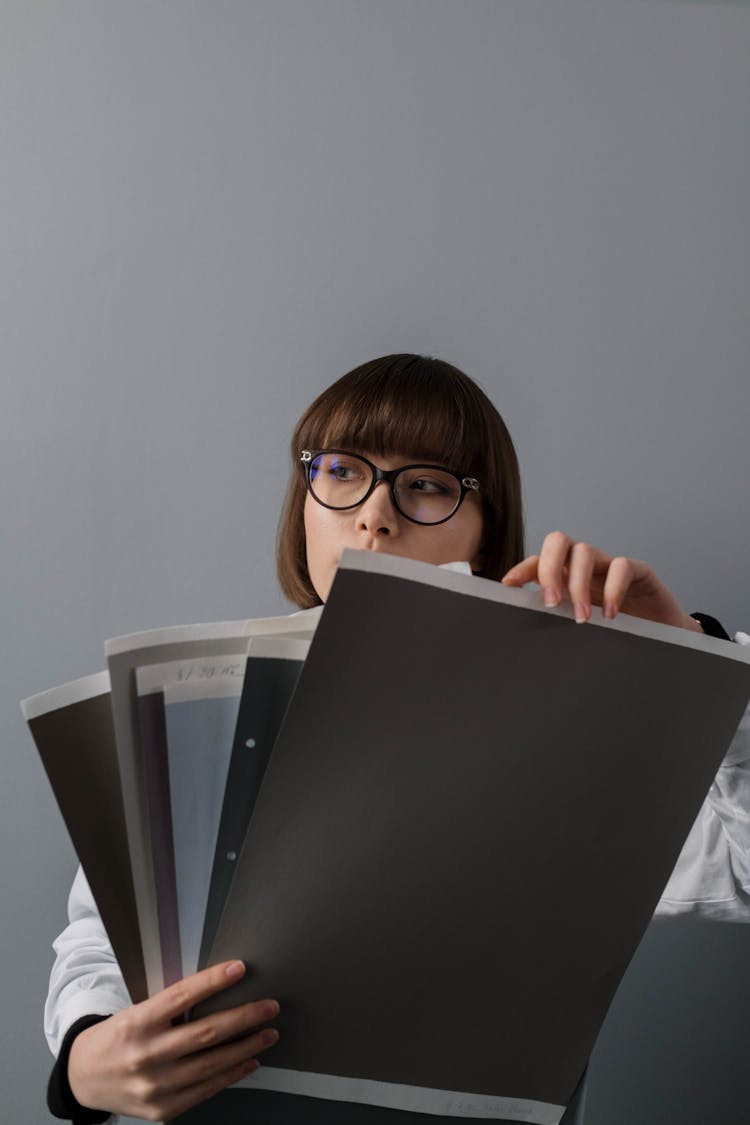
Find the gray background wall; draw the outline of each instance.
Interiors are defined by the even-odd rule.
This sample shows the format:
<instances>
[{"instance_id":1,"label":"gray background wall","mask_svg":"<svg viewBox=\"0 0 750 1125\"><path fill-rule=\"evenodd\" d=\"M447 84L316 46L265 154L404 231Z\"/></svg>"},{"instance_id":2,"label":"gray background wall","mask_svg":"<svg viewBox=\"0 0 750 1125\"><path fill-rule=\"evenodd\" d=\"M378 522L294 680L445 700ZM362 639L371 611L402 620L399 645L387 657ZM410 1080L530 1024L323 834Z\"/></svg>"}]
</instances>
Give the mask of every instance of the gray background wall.
<instances>
[{"instance_id":1,"label":"gray background wall","mask_svg":"<svg viewBox=\"0 0 750 1125\"><path fill-rule=\"evenodd\" d=\"M0 552L3 747L0 757L3 1015L0 1021L0 1119L33 1123L48 1120L41 1095L49 1060L39 1029L51 941L61 926L75 858L20 716L21 696L98 669L107 636L165 623L277 613L285 607L274 585L273 538L294 419L327 382L360 361L393 350L421 350L451 359L476 376L500 406L516 439L524 473L530 548L557 525L613 551L649 559L688 607L713 611L731 627L750 629L750 11L742 6L600 0L212 0L212 3L2 0L0 5ZM685 1085L648 1068L692 1019L722 1040L728 1012L710 1003L747 995L750 930L679 929L653 937L595 1074L588 1122L651 1121L626 1100L648 1084L682 1086L678 1105L655 1117L681 1123L720 1118L697 1114L709 1080L685 1098ZM658 994L671 949L691 947L674 995L695 998L678 1008L661 1005L646 1056L638 1053L645 999ZM750 1079L711 1071L723 1103L722 1122L741 1121Z\"/></svg>"}]
</instances>

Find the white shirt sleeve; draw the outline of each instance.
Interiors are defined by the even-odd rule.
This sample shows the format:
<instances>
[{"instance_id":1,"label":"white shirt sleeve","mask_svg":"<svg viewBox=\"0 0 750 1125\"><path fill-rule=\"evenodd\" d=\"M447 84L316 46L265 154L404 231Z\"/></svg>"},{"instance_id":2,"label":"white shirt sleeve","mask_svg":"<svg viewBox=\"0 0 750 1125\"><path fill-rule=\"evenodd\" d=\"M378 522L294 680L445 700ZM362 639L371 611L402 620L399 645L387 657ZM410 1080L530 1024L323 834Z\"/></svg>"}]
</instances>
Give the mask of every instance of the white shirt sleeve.
<instances>
[{"instance_id":1,"label":"white shirt sleeve","mask_svg":"<svg viewBox=\"0 0 750 1125\"><path fill-rule=\"evenodd\" d=\"M696 913L707 918L750 922L750 709L749 705L694 823L656 911L657 915ZM734 639L740 644L750 645L750 636L739 632Z\"/></svg>"},{"instance_id":2,"label":"white shirt sleeve","mask_svg":"<svg viewBox=\"0 0 750 1125\"><path fill-rule=\"evenodd\" d=\"M69 923L53 944L56 955L50 978L50 986L45 1008L44 1030L52 1054L57 1056L65 1032L76 1020L86 1015L110 1015L132 1003L83 871L79 868L72 886L68 902Z\"/></svg>"}]
</instances>

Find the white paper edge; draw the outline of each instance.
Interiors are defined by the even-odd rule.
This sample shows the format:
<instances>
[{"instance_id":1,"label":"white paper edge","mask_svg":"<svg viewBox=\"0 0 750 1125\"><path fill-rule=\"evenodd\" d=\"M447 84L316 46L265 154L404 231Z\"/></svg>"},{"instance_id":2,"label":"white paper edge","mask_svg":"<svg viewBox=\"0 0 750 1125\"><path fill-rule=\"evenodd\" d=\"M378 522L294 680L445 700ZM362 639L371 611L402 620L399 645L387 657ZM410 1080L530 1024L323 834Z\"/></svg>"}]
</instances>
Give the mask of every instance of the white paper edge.
<instances>
[{"instance_id":1,"label":"white paper edge","mask_svg":"<svg viewBox=\"0 0 750 1125\"><path fill-rule=\"evenodd\" d=\"M24 719L28 722L42 715L110 692L110 674L105 670L66 683L35 694L21 701L20 705Z\"/></svg>"},{"instance_id":2,"label":"white paper edge","mask_svg":"<svg viewBox=\"0 0 750 1125\"><path fill-rule=\"evenodd\" d=\"M247 654L224 654L147 664L136 667L136 690L142 696L164 691L166 703L198 698L217 698L241 694L248 657L260 657L304 661L309 651L310 640L282 635L250 638ZM231 667L234 671L220 671ZM216 685L215 691L210 687Z\"/></svg>"},{"instance_id":3,"label":"white paper edge","mask_svg":"<svg viewBox=\"0 0 750 1125\"><path fill-rule=\"evenodd\" d=\"M558 1125L566 1106L531 1100L461 1092L285 1069L265 1065L237 1083L235 1087L264 1089L331 1100L373 1105L405 1111L428 1113L439 1116L459 1116L490 1120L498 1118L540 1125Z\"/></svg>"},{"instance_id":4,"label":"white paper edge","mask_svg":"<svg viewBox=\"0 0 750 1125\"><path fill-rule=\"evenodd\" d=\"M234 621L202 623L165 627L138 632L109 639L105 643L105 652L108 658L127 652L139 651L155 647L188 642L220 640L234 638L250 637L260 634L278 634L295 633L302 634L313 631L322 611L322 606L291 614L272 617Z\"/></svg>"},{"instance_id":5,"label":"white paper edge","mask_svg":"<svg viewBox=\"0 0 750 1125\"><path fill-rule=\"evenodd\" d=\"M506 586L498 582L473 575L466 575L444 567L377 552L345 548L338 568L380 574L416 582L469 596L553 615L574 621L573 607L568 603L549 608L542 605L540 592ZM622 613L612 620L605 618L600 608L593 605L588 624L644 637L718 655L750 665L750 647L674 626L661 624Z\"/></svg>"},{"instance_id":6,"label":"white paper edge","mask_svg":"<svg viewBox=\"0 0 750 1125\"><path fill-rule=\"evenodd\" d=\"M164 706L199 700L226 698L240 698L244 679L230 676L214 678L210 680L199 680L184 682L170 682L163 685Z\"/></svg>"},{"instance_id":7,"label":"white paper edge","mask_svg":"<svg viewBox=\"0 0 750 1125\"><path fill-rule=\"evenodd\" d=\"M251 639L248 652L248 658L258 657L287 660L304 661L308 654L311 641L297 637L273 636L263 636Z\"/></svg>"},{"instance_id":8,"label":"white paper edge","mask_svg":"<svg viewBox=\"0 0 750 1125\"><path fill-rule=\"evenodd\" d=\"M208 688L209 684L215 680L234 680L237 684L237 694L240 693L246 665L246 658L244 654L231 653L213 656L195 657L138 666L135 670L136 676L136 688L139 695L147 695L163 690L168 686L194 685L200 688ZM192 674L207 669L225 669L230 667L237 668L236 672L221 671L201 676ZM189 673L189 677L183 680L181 675Z\"/></svg>"}]
</instances>

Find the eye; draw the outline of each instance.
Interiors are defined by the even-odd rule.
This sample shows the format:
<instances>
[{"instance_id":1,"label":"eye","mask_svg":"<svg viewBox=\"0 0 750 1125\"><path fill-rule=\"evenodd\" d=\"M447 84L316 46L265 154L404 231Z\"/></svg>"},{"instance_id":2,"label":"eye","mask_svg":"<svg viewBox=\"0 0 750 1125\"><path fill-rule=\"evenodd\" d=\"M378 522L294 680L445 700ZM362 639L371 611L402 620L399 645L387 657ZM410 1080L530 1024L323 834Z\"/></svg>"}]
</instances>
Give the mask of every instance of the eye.
<instances>
[{"instance_id":1,"label":"eye","mask_svg":"<svg viewBox=\"0 0 750 1125\"><path fill-rule=\"evenodd\" d=\"M411 481L409 486L412 490L424 493L430 493L445 494L448 490L445 483L439 480L422 476Z\"/></svg>"},{"instance_id":2,"label":"eye","mask_svg":"<svg viewBox=\"0 0 750 1125\"><path fill-rule=\"evenodd\" d=\"M445 502L456 503L460 495L460 487L455 477L441 468L433 466L416 466L406 470L398 477L397 490L402 497L409 497L413 502L430 503Z\"/></svg>"},{"instance_id":3,"label":"eye","mask_svg":"<svg viewBox=\"0 0 750 1125\"><path fill-rule=\"evenodd\" d=\"M330 474L337 479L342 480L352 479L354 472L351 466L340 464L331 466Z\"/></svg>"},{"instance_id":4,"label":"eye","mask_svg":"<svg viewBox=\"0 0 750 1125\"><path fill-rule=\"evenodd\" d=\"M334 480L344 482L359 480L363 478L365 466L362 464L350 458L338 458L332 459L328 467L328 473Z\"/></svg>"}]
</instances>

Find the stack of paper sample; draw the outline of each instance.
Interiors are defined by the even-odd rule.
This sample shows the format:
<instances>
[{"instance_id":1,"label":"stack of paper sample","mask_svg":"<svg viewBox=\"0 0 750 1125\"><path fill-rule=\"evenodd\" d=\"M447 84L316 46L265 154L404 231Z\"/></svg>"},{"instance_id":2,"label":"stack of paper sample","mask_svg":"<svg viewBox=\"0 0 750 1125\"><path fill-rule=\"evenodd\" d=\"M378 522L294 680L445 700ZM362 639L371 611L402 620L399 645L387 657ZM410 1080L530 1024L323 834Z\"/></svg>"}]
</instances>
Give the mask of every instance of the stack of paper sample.
<instances>
[{"instance_id":1,"label":"stack of paper sample","mask_svg":"<svg viewBox=\"0 0 750 1125\"><path fill-rule=\"evenodd\" d=\"M556 1125L580 1078L612 996L637 946L750 695L750 650L628 617L576 626L568 609L541 610L536 594L416 562L371 553L345 552L326 607L282 618L156 630L106 642L108 671L24 701L25 714L134 1001L215 960L242 958L251 969L241 983L194 1014L262 995L281 1000L280 1041L247 1086L446 1115L512 1119Z\"/></svg>"}]
</instances>

